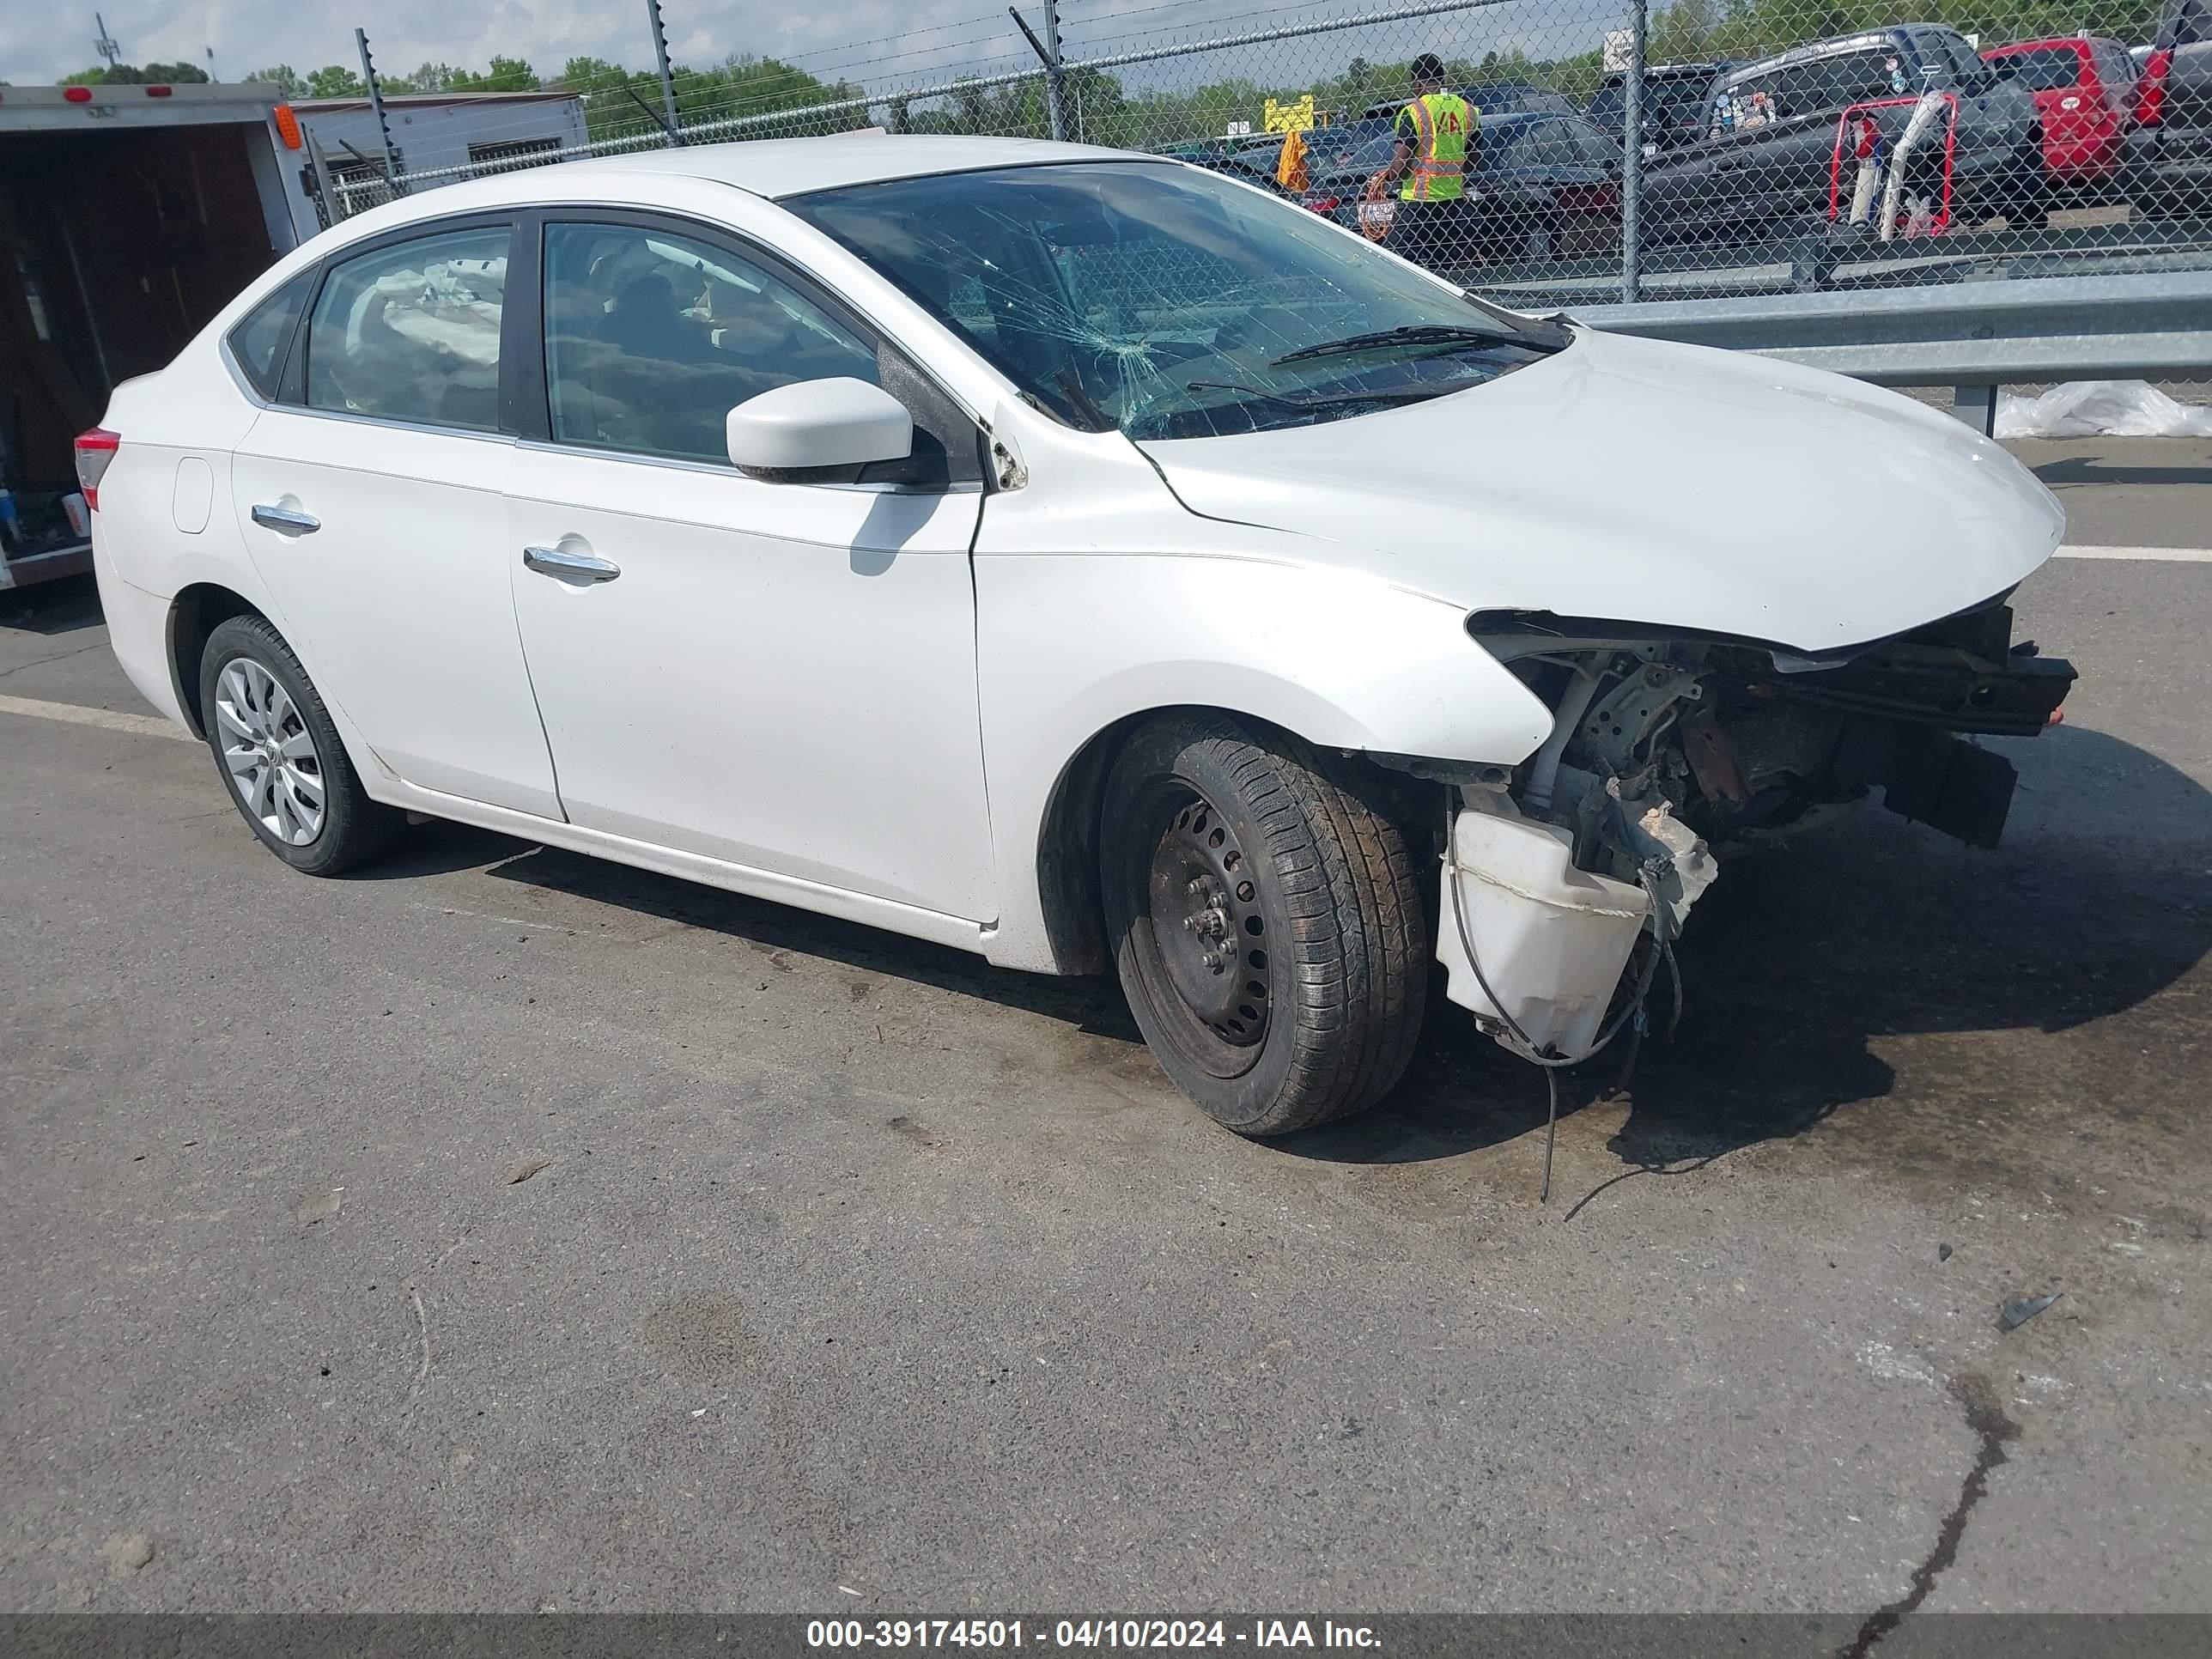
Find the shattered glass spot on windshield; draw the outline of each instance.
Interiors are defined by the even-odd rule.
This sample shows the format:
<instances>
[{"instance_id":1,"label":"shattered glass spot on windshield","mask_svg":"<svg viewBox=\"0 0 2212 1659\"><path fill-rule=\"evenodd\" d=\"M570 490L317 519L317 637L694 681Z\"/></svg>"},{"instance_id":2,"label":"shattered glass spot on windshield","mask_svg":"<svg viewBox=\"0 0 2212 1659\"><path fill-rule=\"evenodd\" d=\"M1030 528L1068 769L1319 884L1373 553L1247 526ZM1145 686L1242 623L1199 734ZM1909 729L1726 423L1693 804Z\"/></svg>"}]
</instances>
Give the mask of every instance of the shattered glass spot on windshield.
<instances>
[{"instance_id":1,"label":"shattered glass spot on windshield","mask_svg":"<svg viewBox=\"0 0 2212 1659\"><path fill-rule=\"evenodd\" d=\"M949 324L1042 406L1080 427L1146 438L1207 436L1331 419L1464 388L1516 368L1559 343L1524 321L1484 308L1296 209L1194 168L1093 162L922 178L819 193L787 204L867 260ZM1285 363L1291 353L1374 334L1382 341L1326 360ZM1461 340L1390 338L1395 331L1473 331Z\"/></svg>"}]
</instances>

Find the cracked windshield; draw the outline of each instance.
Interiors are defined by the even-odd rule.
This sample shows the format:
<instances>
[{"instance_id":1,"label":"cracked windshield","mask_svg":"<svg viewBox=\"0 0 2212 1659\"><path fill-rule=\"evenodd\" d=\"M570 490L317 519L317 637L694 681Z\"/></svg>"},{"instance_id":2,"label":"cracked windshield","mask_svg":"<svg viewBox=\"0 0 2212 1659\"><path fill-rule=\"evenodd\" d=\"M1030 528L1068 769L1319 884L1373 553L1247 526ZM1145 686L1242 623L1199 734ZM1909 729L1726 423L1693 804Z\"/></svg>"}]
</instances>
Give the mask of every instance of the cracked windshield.
<instances>
[{"instance_id":1,"label":"cracked windshield","mask_svg":"<svg viewBox=\"0 0 2212 1659\"><path fill-rule=\"evenodd\" d=\"M785 204L848 246L955 329L1036 403L1075 427L1147 439L1202 437L1316 423L1440 396L1485 382L1568 343L1566 331L1466 298L1306 215L1204 171L1169 165L1088 163L1004 169L873 184L804 196Z\"/></svg>"}]
</instances>

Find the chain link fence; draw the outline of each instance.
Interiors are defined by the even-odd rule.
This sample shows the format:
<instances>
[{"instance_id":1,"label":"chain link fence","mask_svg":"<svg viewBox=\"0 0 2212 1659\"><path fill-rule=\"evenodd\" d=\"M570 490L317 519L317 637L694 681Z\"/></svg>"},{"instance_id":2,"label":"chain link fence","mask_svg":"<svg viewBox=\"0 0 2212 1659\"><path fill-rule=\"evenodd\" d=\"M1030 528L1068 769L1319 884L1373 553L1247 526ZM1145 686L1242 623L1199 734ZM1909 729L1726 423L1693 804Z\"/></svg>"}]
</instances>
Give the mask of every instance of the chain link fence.
<instances>
[{"instance_id":1,"label":"chain link fence","mask_svg":"<svg viewBox=\"0 0 2212 1659\"><path fill-rule=\"evenodd\" d=\"M1649 9L1632 0L1441 0L1340 12L1310 7L1033 0L1027 15L984 15L789 60L732 57L715 69L635 70L582 59L543 88L572 94L581 107L581 142L519 141L495 96L483 100L466 163L419 168L358 149L326 172L325 214L342 218L402 191L586 155L854 130L1066 138L1176 157L1249 181L1484 289L1528 303L1679 297L2212 263L2212 0L1937 0L1896 15L1874 0L1685 0ZM1388 178L1400 144L1464 106L1471 129L1462 173ZM1421 56L1440 59L1447 102L1409 112Z\"/></svg>"}]
</instances>

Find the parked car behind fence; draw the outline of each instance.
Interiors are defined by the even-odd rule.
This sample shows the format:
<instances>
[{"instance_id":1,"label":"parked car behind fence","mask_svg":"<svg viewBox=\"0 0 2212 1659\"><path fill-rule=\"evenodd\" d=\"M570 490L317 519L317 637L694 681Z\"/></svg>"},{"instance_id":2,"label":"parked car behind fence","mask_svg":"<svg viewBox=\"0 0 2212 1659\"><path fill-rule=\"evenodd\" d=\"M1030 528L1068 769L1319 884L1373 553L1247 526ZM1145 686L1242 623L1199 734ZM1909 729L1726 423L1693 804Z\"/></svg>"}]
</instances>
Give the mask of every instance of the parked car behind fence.
<instances>
[{"instance_id":1,"label":"parked car behind fence","mask_svg":"<svg viewBox=\"0 0 2212 1659\"><path fill-rule=\"evenodd\" d=\"M1731 66L1724 61L1650 65L1644 70L1641 125L1648 154L1676 148L1702 137L1711 91L1716 79ZM1589 119L1602 130L1618 135L1622 128L1627 79L1625 70L1606 74L1588 108Z\"/></svg>"},{"instance_id":2,"label":"parked car behind fence","mask_svg":"<svg viewBox=\"0 0 2212 1659\"><path fill-rule=\"evenodd\" d=\"M1589 243L1617 241L1620 212L1620 150L1617 139L1577 115L1515 114L1484 120L1474 138L1459 258L1438 261L1449 266L1509 261L1543 263ZM1339 164L1315 173L1304 205L1350 228L1360 228L1360 210L1368 182L1392 157L1395 137L1388 131L1354 149Z\"/></svg>"},{"instance_id":3,"label":"parked car behind fence","mask_svg":"<svg viewBox=\"0 0 2212 1659\"><path fill-rule=\"evenodd\" d=\"M2152 216L2212 218L2212 0L2167 0L2138 83L2135 119L2143 136L2130 155L2129 192L2138 207Z\"/></svg>"},{"instance_id":4,"label":"parked car behind fence","mask_svg":"<svg viewBox=\"0 0 2212 1659\"><path fill-rule=\"evenodd\" d=\"M1827 219L1834 190L1840 115L1855 104L1897 100L1873 117L1893 146L1909 119L1911 99L1929 90L1954 95L1954 126L1945 144L1924 152L1929 167L1948 173L1954 216L1965 220L2038 213L2045 191L2040 120L2027 89L1997 76L1961 35L1944 27L1914 25L1888 27L1812 43L1730 70L1713 87L1702 137L1645 163L1643 210L1647 234L1655 240L1696 240L1780 228L1804 228Z\"/></svg>"},{"instance_id":5,"label":"parked car behind fence","mask_svg":"<svg viewBox=\"0 0 2212 1659\"><path fill-rule=\"evenodd\" d=\"M2043 161L2052 185L2075 190L2098 188L2119 179L2126 167L2128 140L2136 130L2136 70L2129 54L2118 41L2096 37L2070 36L1995 46L1982 53L1996 74L2031 93L2041 125Z\"/></svg>"}]
</instances>

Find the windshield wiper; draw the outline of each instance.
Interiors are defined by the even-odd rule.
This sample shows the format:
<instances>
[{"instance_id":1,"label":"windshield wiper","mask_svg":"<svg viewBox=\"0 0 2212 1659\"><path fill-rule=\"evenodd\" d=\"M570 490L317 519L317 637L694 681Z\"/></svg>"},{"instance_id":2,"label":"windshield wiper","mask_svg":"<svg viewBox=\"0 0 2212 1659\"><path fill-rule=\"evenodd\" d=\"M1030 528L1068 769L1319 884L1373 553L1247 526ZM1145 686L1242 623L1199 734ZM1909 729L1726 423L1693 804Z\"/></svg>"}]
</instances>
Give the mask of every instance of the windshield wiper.
<instances>
[{"instance_id":1,"label":"windshield wiper","mask_svg":"<svg viewBox=\"0 0 2212 1659\"><path fill-rule=\"evenodd\" d=\"M1501 330L1451 324L1419 324L1360 333L1297 349L1272 359L1269 367L1278 367L1333 356L1387 349L1401 345L1452 345L1473 343L1496 345L1513 343L1513 337Z\"/></svg>"},{"instance_id":2,"label":"windshield wiper","mask_svg":"<svg viewBox=\"0 0 2212 1659\"><path fill-rule=\"evenodd\" d=\"M1073 369L1061 370L1054 383L1084 418L1091 422L1093 431L1103 432L1113 430L1116 423L1087 392Z\"/></svg>"},{"instance_id":3,"label":"windshield wiper","mask_svg":"<svg viewBox=\"0 0 2212 1659\"><path fill-rule=\"evenodd\" d=\"M1270 392L1242 383L1203 380L1186 382L1186 390L1195 391L1215 389L1236 392L1253 399L1303 410L1311 410L1361 403L1408 403L1429 400L1455 388L1440 386L1376 392L1351 392L1314 397L1299 397Z\"/></svg>"}]
</instances>

